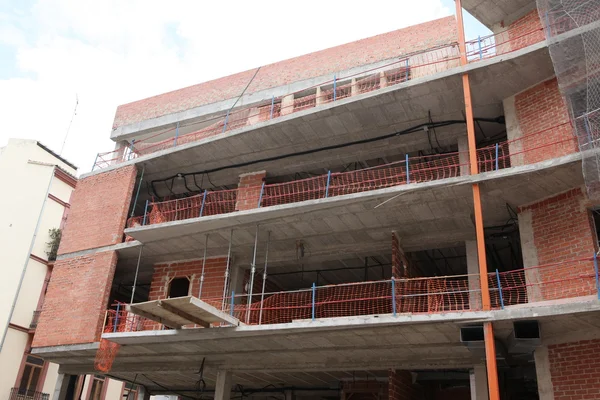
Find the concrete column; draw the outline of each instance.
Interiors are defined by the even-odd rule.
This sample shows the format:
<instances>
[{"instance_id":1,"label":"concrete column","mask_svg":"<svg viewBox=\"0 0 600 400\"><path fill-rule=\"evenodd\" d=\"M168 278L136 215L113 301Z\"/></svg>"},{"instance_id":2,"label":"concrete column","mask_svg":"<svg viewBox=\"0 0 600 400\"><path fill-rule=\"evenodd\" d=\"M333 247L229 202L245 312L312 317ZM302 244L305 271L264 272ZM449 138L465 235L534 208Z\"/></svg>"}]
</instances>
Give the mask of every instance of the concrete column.
<instances>
[{"instance_id":1,"label":"concrete column","mask_svg":"<svg viewBox=\"0 0 600 400\"><path fill-rule=\"evenodd\" d=\"M511 166L518 166L524 164L524 159L522 151L523 149L523 140L517 140L522 138L522 133L517 116L515 104L515 95L503 100L504 113L506 124L507 138L509 142L509 149Z\"/></svg>"},{"instance_id":2,"label":"concrete column","mask_svg":"<svg viewBox=\"0 0 600 400\"><path fill-rule=\"evenodd\" d=\"M477 241L475 240L465 241L467 265L468 280L469 294L469 304L471 310L482 310L481 284L480 286L479 268L477 248Z\"/></svg>"},{"instance_id":3,"label":"concrete column","mask_svg":"<svg viewBox=\"0 0 600 400\"><path fill-rule=\"evenodd\" d=\"M381 71L383 72L378 73L380 74L380 88L388 87L387 86L387 76L386 78L385 72Z\"/></svg>"},{"instance_id":4,"label":"concrete column","mask_svg":"<svg viewBox=\"0 0 600 400\"><path fill-rule=\"evenodd\" d=\"M214 399L217 400L230 400L232 381L232 375L231 371L218 370L217 374Z\"/></svg>"},{"instance_id":5,"label":"concrete column","mask_svg":"<svg viewBox=\"0 0 600 400\"><path fill-rule=\"evenodd\" d=\"M359 94L357 81L356 78L352 78L351 81L351 96L355 96Z\"/></svg>"},{"instance_id":6,"label":"concrete column","mask_svg":"<svg viewBox=\"0 0 600 400\"><path fill-rule=\"evenodd\" d=\"M469 156L468 137L465 135L458 138L459 163L460 165L460 175L462 176L466 175L470 175L470 161Z\"/></svg>"},{"instance_id":7,"label":"concrete column","mask_svg":"<svg viewBox=\"0 0 600 400\"><path fill-rule=\"evenodd\" d=\"M68 394L70 398L73 396L74 384L73 375L64 374L58 373L55 388L52 396L52 400L67 400Z\"/></svg>"},{"instance_id":8,"label":"concrete column","mask_svg":"<svg viewBox=\"0 0 600 400\"><path fill-rule=\"evenodd\" d=\"M480 365L476 365L470 372L470 378L471 400L488 400L488 389L486 367L483 363Z\"/></svg>"},{"instance_id":9,"label":"concrete column","mask_svg":"<svg viewBox=\"0 0 600 400\"><path fill-rule=\"evenodd\" d=\"M554 391L551 377L548 350L547 346L540 346L534 352L534 356L537 380L539 400L554 400Z\"/></svg>"},{"instance_id":10,"label":"concrete column","mask_svg":"<svg viewBox=\"0 0 600 400\"><path fill-rule=\"evenodd\" d=\"M315 100L316 102L316 106L318 106L324 103L324 99L321 87L317 87L316 92L316 96Z\"/></svg>"},{"instance_id":11,"label":"concrete column","mask_svg":"<svg viewBox=\"0 0 600 400\"><path fill-rule=\"evenodd\" d=\"M293 113L294 98L294 94L291 94L284 97L283 98L281 102L281 115L285 115Z\"/></svg>"},{"instance_id":12,"label":"concrete column","mask_svg":"<svg viewBox=\"0 0 600 400\"><path fill-rule=\"evenodd\" d=\"M146 388L142 385L138 385L138 393L137 398L140 400L148 400L150 399L150 395Z\"/></svg>"},{"instance_id":13,"label":"concrete column","mask_svg":"<svg viewBox=\"0 0 600 400\"><path fill-rule=\"evenodd\" d=\"M537 250L534 239L534 233L532 223L532 210L522 210L518 215L518 220L524 267L526 268L525 272L525 280L527 284L527 292L528 302L542 301L543 297L540 285L541 279L539 269L526 269L529 267L537 266L539 264Z\"/></svg>"}]
</instances>

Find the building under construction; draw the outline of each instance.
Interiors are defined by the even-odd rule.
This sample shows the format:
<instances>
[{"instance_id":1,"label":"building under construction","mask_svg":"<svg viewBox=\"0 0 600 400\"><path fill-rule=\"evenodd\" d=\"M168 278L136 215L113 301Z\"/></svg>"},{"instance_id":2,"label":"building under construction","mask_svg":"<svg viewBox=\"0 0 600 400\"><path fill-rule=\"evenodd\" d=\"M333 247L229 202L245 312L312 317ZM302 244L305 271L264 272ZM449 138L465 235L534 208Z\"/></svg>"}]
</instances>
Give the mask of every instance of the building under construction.
<instances>
[{"instance_id":1,"label":"building under construction","mask_svg":"<svg viewBox=\"0 0 600 400\"><path fill-rule=\"evenodd\" d=\"M32 346L34 354L61 366L54 399L72 399L78 375L96 373L144 387L137 393L178 395L181 399L277 398L288 399L583 399L600 399L600 309L597 262L600 194L597 142L600 135L600 1L456 0L456 15L283 61L118 107L111 135L116 150L98 154L92 171L79 179ZM491 36L465 39L462 17L463 7L494 32Z\"/></svg>"}]
</instances>

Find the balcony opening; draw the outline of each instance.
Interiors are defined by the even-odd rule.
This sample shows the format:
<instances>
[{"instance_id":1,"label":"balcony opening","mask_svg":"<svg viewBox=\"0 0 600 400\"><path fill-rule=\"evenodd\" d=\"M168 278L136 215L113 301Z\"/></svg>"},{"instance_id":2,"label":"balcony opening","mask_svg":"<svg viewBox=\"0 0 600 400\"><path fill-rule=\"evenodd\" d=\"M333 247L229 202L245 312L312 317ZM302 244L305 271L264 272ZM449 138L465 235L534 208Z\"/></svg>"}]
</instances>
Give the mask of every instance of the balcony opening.
<instances>
[{"instance_id":1,"label":"balcony opening","mask_svg":"<svg viewBox=\"0 0 600 400\"><path fill-rule=\"evenodd\" d=\"M190 285L190 281L189 277L184 277L180 278L175 278L170 281L168 289L168 298L184 297L189 295Z\"/></svg>"}]
</instances>

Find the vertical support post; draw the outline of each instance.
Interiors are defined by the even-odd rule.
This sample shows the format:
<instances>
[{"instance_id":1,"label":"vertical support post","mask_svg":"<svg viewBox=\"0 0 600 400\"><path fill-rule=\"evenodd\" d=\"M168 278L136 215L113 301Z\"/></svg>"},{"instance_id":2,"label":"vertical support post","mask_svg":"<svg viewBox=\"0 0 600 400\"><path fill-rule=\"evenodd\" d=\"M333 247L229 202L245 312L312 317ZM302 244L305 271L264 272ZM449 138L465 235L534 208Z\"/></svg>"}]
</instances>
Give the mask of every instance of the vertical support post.
<instances>
[{"instance_id":1,"label":"vertical support post","mask_svg":"<svg viewBox=\"0 0 600 400\"><path fill-rule=\"evenodd\" d=\"M117 303L116 315L115 318L114 323L113 332L116 332L117 330L118 323L119 319L120 307L120 303Z\"/></svg>"},{"instance_id":2,"label":"vertical support post","mask_svg":"<svg viewBox=\"0 0 600 400\"><path fill-rule=\"evenodd\" d=\"M207 255L208 238L208 234L205 235L205 240L203 258L202 269L201 273L199 290L199 294L198 298L201 299L203 287L203 283L205 278L205 267Z\"/></svg>"},{"instance_id":3,"label":"vertical support post","mask_svg":"<svg viewBox=\"0 0 600 400\"><path fill-rule=\"evenodd\" d=\"M490 298L484 232L480 188L478 183L473 183L472 187L474 207L474 212L478 254L479 271L483 310L486 311L490 310ZM484 339L486 355L486 363L488 383L489 400L500 400L496 354L493 326L491 322L484 322ZM477 157L472 100L468 73L463 73L462 78L468 139L471 170L471 174L475 175L479 173ZM466 51L464 25L463 21L462 0L455 0L461 65L468 65Z\"/></svg>"},{"instance_id":4,"label":"vertical support post","mask_svg":"<svg viewBox=\"0 0 600 400\"><path fill-rule=\"evenodd\" d=\"M495 170L497 171L499 168L499 145L500 144L496 143L495 148Z\"/></svg>"},{"instance_id":5,"label":"vertical support post","mask_svg":"<svg viewBox=\"0 0 600 400\"><path fill-rule=\"evenodd\" d=\"M501 309L504 309L504 305L502 289L501 284L500 277L498 269L496 269L496 276L499 294L500 303L501 305Z\"/></svg>"},{"instance_id":6,"label":"vertical support post","mask_svg":"<svg viewBox=\"0 0 600 400\"><path fill-rule=\"evenodd\" d=\"M228 110L226 114L225 121L224 120L224 125L222 133L224 133L225 132L227 128L228 120L230 112L230 110Z\"/></svg>"},{"instance_id":7,"label":"vertical support post","mask_svg":"<svg viewBox=\"0 0 600 400\"><path fill-rule=\"evenodd\" d=\"M392 304L393 316L395 317L397 314L396 306L395 283L395 279L393 276L391 280L392 296Z\"/></svg>"},{"instance_id":8,"label":"vertical support post","mask_svg":"<svg viewBox=\"0 0 600 400\"><path fill-rule=\"evenodd\" d=\"M201 206L199 217L202 217L204 208L205 207L205 203L207 195L207 190L204 191L204 192L202 201Z\"/></svg>"},{"instance_id":9,"label":"vertical support post","mask_svg":"<svg viewBox=\"0 0 600 400\"><path fill-rule=\"evenodd\" d=\"M410 178L409 161L409 156L407 153L405 157L406 173L406 183L409 184L410 182Z\"/></svg>"},{"instance_id":10,"label":"vertical support post","mask_svg":"<svg viewBox=\"0 0 600 400\"><path fill-rule=\"evenodd\" d=\"M143 165L142 171L140 176L140 180L136 193L131 212L130 217L133 217L135 212L135 210L141 187L145 170L145 165Z\"/></svg>"},{"instance_id":11,"label":"vertical support post","mask_svg":"<svg viewBox=\"0 0 600 400\"><path fill-rule=\"evenodd\" d=\"M482 53L482 47L481 36L478 36L478 42L479 56L480 61L483 58Z\"/></svg>"},{"instance_id":12,"label":"vertical support post","mask_svg":"<svg viewBox=\"0 0 600 400\"><path fill-rule=\"evenodd\" d=\"M233 316L234 312L234 304L235 292L233 289L231 293L230 306L230 315Z\"/></svg>"},{"instance_id":13,"label":"vertical support post","mask_svg":"<svg viewBox=\"0 0 600 400\"><path fill-rule=\"evenodd\" d=\"M257 203L257 208L260 208L261 206L262 200L265 184L264 180L262 183L261 190L259 196L258 205Z\"/></svg>"},{"instance_id":14,"label":"vertical support post","mask_svg":"<svg viewBox=\"0 0 600 400\"><path fill-rule=\"evenodd\" d=\"M409 79L409 58L406 59L405 68L405 81L408 81Z\"/></svg>"},{"instance_id":15,"label":"vertical support post","mask_svg":"<svg viewBox=\"0 0 600 400\"><path fill-rule=\"evenodd\" d=\"M144 213L142 225L146 225L147 211L149 203L149 200L146 200L144 211Z\"/></svg>"},{"instance_id":16,"label":"vertical support post","mask_svg":"<svg viewBox=\"0 0 600 400\"><path fill-rule=\"evenodd\" d=\"M132 139L129 149L128 160L130 160L134 151L134 147L135 139Z\"/></svg>"},{"instance_id":17,"label":"vertical support post","mask_svg":"<svg viewBox=\"0 0 600 400\"><path fill-rule=\"evenodd\" d=\"M329 190L331 178L331 171L329 170L328 172L327 179L325 195L325 199L326 197L327 199Z\"/></svg>"},{"instance_id":18,"label":"vertical support post","mask_svg":"<svg viewBox=\"0 0 600 400\"><path fill-rule=\"evenodd\" d=\"M143 246L140 246L136 268L133 285L132 288L132 292L131 297L130 304L134 304L134 297L136 289L137 282L139 270L141 259Z\"/></svg>"},{"instance_id":19,"label":"vertical support post","mask_svg":"<svg viewBox=\"0 0 600 400\"><path fill-rule=\"evenodd\" d=\"M253 256L250 273L249 289L248 292L247 301L246 324L248 324L250 320L250 314L252 298L254 279L256 268L256 260L258 240L259 228L258 224L256 225L255 238Z\"/></svg>"},{"instance_id":20,"label":"vertical support post","mask_svg":"<svg viewBox=\"0 0 600 400\"><path fill-rule=\"evenodd\" d=\"M99 153L97 153L97 154L94 161L91 171L93 172L96 166L99 155Z\"/></svg>"},{"instance_id":21,"label":"vertical support post","mask_svg":"<svg viewBox=\"0 0 600 400\"><path fill-rule=\"evenodd\" d=\"M585 114L584 117L584 123L587 136L589 144L589 149L593 148L593 139L591 133L591 128L589 122L588 114Z\"/></svg>"},{"instance_id":22,"label":"vertical support post","mask_svg":"<svg viewBox=\"0 0 600 400\"><path fill-rule=\"evenodd\" d=\"M599 270L597 257L597 253L595 251L593 259L595 271L595 275L597 292L598 299L600 300L600 289Z\"/></svg>"},{"instance_id":23,"label":"vertical support post","mask_svg":"<svg viewBox=\"0 0 600 400\"><path fill-rule=\"evenodd\" d=\"M334 75L333 82L333 101L336 101L337 94L336 93L337 86L336 75Z\"/></svg>"},{"instance_id":24,"label":"vertical support post","mask_svg":"<svg viewBox=\"0 0 600 400\"><path fill-rule=\"evenodd\" d=\"M551 36L551 29L549 21L549 16L547 11L545 14L546 29L546 33L547 37Z\"/></svg>"},{"instance_id":25,"label":"vertical support post","mask_svg":"<svg viewBox=\"0 0 600 400\"><path fill-rule=\"evenodd\" d=\"M175 147L177 145L177 141L179 133L179 120L176 125L176 132L175 134L173 146Z\"/></svg>"},{"instance_id":26,"label":"vertical support post","mask_svg":"<svg viewBox=\"0 0 600 400\"><path fill-rule=\"evenodd\" d=\"M227 258L227 262L225 272L224 281L223 294L222 299L223 297L222 306L222 310L224 310L226 298L227 293L229 285L230 267L231 256L232 246L233 233L233 229L231 229L230 234L228 250Z\"/></svg>"},{"instance_id":27,"label":"vertical support post","mask_svg":"<svg viewBox=\"0 0 600 400\"><path fill-rule=\"evenodd\" d=\"M263 306L264 296L266 284L267 276L267 269L268 257L270 238L270 231L268 231L268 235L267 240L265 258L265 264L263 272L263 275L262 288L260 305L259 318L259 325L261 325L262 320Z\"/></svg>"},{"instance_id":28,"label":"vertical support post","mask_svg":"<svg viewBox=\"0 0 600 400\"><path fill-rule=\"evenodd\" d=\"M274 102L275 98L273 94L272 99L270 111L270 118L268 119L272 119L273 118L274 106Z\"/></svg>"},{"instance_id":29,"label":"vertical support post","mask_svg":"<svg viewBox=\"0 0 600 400\"><path fill-rule=\"evenodd\" d=\"M316 286L314 282L312 285L312 305L311 309L312 321L316 320L315 319L315 304L316 290Z\"/></svg>"}]
</instances>

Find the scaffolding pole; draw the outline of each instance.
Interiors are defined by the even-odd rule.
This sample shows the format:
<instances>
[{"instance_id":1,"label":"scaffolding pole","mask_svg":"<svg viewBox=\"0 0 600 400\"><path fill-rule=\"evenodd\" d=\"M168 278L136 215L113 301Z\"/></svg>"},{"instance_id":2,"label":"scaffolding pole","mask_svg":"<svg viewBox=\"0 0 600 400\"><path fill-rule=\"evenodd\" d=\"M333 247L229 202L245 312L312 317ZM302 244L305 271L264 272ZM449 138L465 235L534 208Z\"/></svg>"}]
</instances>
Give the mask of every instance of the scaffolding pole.
<instances>
[{"instance_id":1,"label":"scaffolding pole","mask_svg":"<svg viewBox=\"0 0 600 400\"><path fill-rule=\"evenodd\" d=\"M205 237L205 241L203 259L201 275L200 279L199 294L198 298L201 299L202 294L203 284L205 276L205 268L207 253L208 238L208 234L206 234Z\"/></svg>"},{"instance_id":2,"label":"scaffolding pole","mask_svg":"<svg viewBox=\"0 0 600 400\"><path fill-rule=\"evenodd\" d=\"M247 303L246 322L248 325L250 318L250 310L252 299L253 288L255 271L256 271L256 260L258 240L259 228L258 224L256 225L255 238L253 256L250 273L249 287L248 292Z\"/></svg>"},{"instance_id":3,"label":"scaffolding pole","mask_svg":"<svg viewBox=\"0 0 600 400\"><path fill-rule=\"evenodd\" d=\"M483 310L490 310L490 299L487 270L485 242L480 190L478 182L472 185L474 205L475 226L476 232L481 291ZM500 400L495 347L493 330L493 326L491 322L484 322L484 333L486 357L486 365L489 396L489 400ZM468 73L463 73L462 78L465 107L471 175L479 174L478 168L474 122L470 85ZM455 0L459 40L460 62L463 66L468 64L467 59L463 18L462 9L462 0Z\"/></svg>"},{"instance_id":4,"label":"scaffolding pole","mask_svg":"<svg viewBox=\"0 0 600 400\"><path fill-rule=\"evenodd\" d=\"M131 212L130 217L134 217L135 210L137 203L139 195L143 180L143 178L145 170L145 165L142 165L142 171L140 176L140 180L136 193Z\"/></svg>"},{"instance_id":5,"label":"scaffolding pole","mask_svg":"<svg viewBox=\"0 0 600 400\"><path fill-rule=\"evenodd\" d=\"M132 288L132 292L131 297L130 304L134 304L134 297L136 289L138 276L142 253L143 246L144 245L140 246L136 268L133 285Z\"/></svg>"},{"instance_id":6,"label":"scaffolding pole","mask_svg":"<svg viewBox=\"0 0 600 400\"><path fill-rule=\"evenodd\" d=\"M226 297L228 292L230 272L230 265L232 246L233 233L233 229L231 229L230 234L228 250L226 267L224 277L224 284L222 300L222 310L226 309L225 308L226 302Z\"/></svg>"},{"instance_id":7,"label":"scaffolding pole","mask_svg":"<svg viewBox=\"0 0 600 400\"><path fill-rule=\"evenodd\" d=\"M270 235L271 231L268 231L268 235L267 240L265 256L265 262L263 274L262 288L261 295L260 305L259 318L259 325L260 325L262 321L263 305L265 289L267 277L268 255L269 251Z\"/></svg>"}]
</instances>

